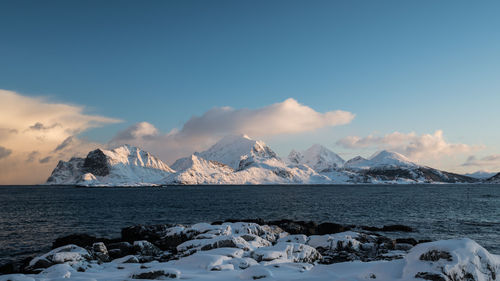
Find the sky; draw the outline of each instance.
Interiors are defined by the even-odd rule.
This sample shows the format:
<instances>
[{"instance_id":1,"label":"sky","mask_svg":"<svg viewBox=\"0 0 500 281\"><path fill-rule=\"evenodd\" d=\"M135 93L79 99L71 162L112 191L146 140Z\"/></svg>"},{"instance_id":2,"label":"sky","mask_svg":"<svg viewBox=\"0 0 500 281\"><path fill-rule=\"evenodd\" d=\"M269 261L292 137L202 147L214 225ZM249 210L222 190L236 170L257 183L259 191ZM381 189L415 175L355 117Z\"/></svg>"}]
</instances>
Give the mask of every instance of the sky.
<instances>
[{"instance_id":1,"label":"sky","mask_svg":"<svg viewBox=\"0 0 500 281\"><path fill-rule=\"evenodd\" d=\"M243 133L265 141L284 158L291 149L303 150L315 143L320 143L347 159L360 155L366 157L381 149L397 151L420 164L461 173L482 170L500 172L500 132L498 128L500 96L500 1L189 1L0 1L0 184L27 184L43 182L60 159L66 160L75 155L84 155L94 147L109 147L129 142L149 150L170 164L177 158L208 147L225 134Z\"/></svg>"}]
</instances>

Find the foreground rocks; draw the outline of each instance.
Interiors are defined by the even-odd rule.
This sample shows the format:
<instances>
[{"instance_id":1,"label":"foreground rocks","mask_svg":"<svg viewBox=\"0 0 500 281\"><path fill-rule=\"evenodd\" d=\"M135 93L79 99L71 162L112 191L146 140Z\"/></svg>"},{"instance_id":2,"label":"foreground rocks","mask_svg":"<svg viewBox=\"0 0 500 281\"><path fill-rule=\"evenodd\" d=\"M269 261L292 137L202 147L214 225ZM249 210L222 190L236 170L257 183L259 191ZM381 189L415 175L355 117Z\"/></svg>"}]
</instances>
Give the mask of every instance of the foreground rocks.
<instances>
[{"instance_id":1,"label":"foreground rocks","mask_svg":"<svg viewBox=\"0 0 500 281\"><path fill-rule=\"evenodd\" d=\"M204 274L218 274L220 280L275 278L285 280L307 280L306 276L327 280L350 280L368 279L391 280L495 280L500 266L500 258L489 253L473 241L468 239L421 243L412 238L391 239L366 229L329 223L300 222L285 220L266 222L260 220L248 221L231 221L226 222L202 223L189 226L171 225L135 226L123 229L120 239L103 239L82 235L72 235L60 238L54 243L55 249L30 261L19 269L25 274L0 276L0 280L42 280L60 278L88 278L85 280L104 280L145 279L150 280L180 278L193 279L202 278ZM407 231L411 229L403 226L381 227L391 231ZM355 279L349 279L334 272L346 272ZM304 279L297 278L297 273L304 273ZM387 272L401 271L388 277ZM60 247L61 241L71 243ZM354 261L359 263L344 263Z\"/></svg>"}]
</instances>

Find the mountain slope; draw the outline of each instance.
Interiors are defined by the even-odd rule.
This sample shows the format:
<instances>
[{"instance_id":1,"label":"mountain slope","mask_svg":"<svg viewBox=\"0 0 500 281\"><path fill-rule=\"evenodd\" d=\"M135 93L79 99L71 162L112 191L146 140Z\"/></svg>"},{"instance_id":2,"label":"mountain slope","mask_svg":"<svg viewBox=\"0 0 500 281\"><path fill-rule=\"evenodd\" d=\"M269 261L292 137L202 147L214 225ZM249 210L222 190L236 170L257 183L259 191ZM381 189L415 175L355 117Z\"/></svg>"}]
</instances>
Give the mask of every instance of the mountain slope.
<instances>
[{"instance_id":1,"label":"mountain slope","mask_svg":"<svg viewBox=\"0 0 500 281\"><path fill-rule=\"evenodd\" d=\"M306 166L296 167L289 167L264 142L250 139L248 136L235 136L225 137L207 150L202 152L196 153L191 156L177 160L172 166L178 172L171 176L167 179L167 183L195 184L286 184L329 183L328 178L317 174L314 170Z\"/></svg>"},{"instance_id":2,"label":"mountain slope","mask_svg":"<svg viewBox=\"0 0 500 281\"><path fill-rule=\"evenodd\" d=\"M223 138L207 150L199 153L195 153L195 155L205 159L225 164L231 167L235 170L241 170L252 163L257 162L261 162L267 159L276 159L277 157L276 153L269 148L264 142L254 140L245 135L240 135L238 136L228 136Z\"/></svg>"},{"instance_id":3,"label":"mountain slope","mask_svg":"<svg viewBox=\"0 0 500 281\"><path fill-rule=\"evenodd\" d=\"M289 162L296 165L301 164L306 165L310 167L319 173L324 172L332 171L344 165L345 160L335 153L323 146L318 144L315 144L303 152L298 152L294 150L289 154L288 159Z\"/></svg>"},{"instance_id":4,"label":"mountain slope","mask_svg":"<svg viewBox=\"0 0 500 281\"><path fill-rule=\"evenodd\" d=\"M361 157L357 157L350 160L345 163L344 167L350 169L361 169L386 168L405 167L409 168L419 166L412 162L404 156L398 153L384 150L374 154L370 158L366 159Z\"/></svg>"},{"instance_id":5,"label":"mountain slope","mask_svg":"<svg viewBox=\"0 0 500 281\"><path fill-rule=\"evenodd\" d=\"M500 184L500 173L497 173L497 174L491 177L484 181L487 183L494 184Z\"/></svg>"},{"instance_id":6,"label":"mountain slope","mask_svg":"<svg viewBox=\"0 0 500 281\"><path fill-rule=\"evenodd\" d=\"M386 151L376 153L368 159L357 157L347 161L343 168L358 173L364 177L364 181L368 183L469 183L476 182L479 180L466 176L442 171L432 168L419 165L412 162L407 158L399 153Z\"/></svg>"},{"instance_id":7,"label":"mountain slope","mask_svg":"<svg viewBox=\"0 0 500 281\"><path fill-rule=\"evenodd\" d=\"M117 186L128 185L151 185L160 184L164 178L174 172L171 168L160 160L149 153L132 146L126 145L110 150L97 149L88 153L87 158L72 158L69 162L60 161L48 179L46 184L91 185L113 185Z\"/></svg>"}]
</instances>

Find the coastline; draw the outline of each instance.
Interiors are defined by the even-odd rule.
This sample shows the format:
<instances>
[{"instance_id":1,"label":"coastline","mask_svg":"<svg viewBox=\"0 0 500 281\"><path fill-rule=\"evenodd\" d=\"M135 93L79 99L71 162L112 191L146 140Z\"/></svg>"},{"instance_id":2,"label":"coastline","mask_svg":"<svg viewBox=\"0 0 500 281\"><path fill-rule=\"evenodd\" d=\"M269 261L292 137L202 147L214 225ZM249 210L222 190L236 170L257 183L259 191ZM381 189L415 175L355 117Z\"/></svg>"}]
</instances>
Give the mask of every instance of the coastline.
<instances>
[{"instance_id":1,"label":"coastline","mask_svg":"<svg viewBox=\"0 0 500 281\"><path fill-rule=\"evenodd\" d=\"M30 280L62 278L96 280L146 279L151 280L178 278L197 280L252 280L268 278L274 280L357 280L361 279L406 280L411 277L422 280L447 280L452 277L456 280L494 280L496 272L500 269L500 256L493 255L468 238L437 241L418 241L411 238L412 228L404 225L373 227L286 220L266 221L259 219L245 220L230 220L196 224L188 226L170 224L133 226L122 229L120 238L100 238L82 234L62 237L53 242L53 250L24 263L10 266L14 275L1 275L0 280ZM401 234L402 238L392 239L382 234L391 231Z\"/></svg>"}]
</instances>

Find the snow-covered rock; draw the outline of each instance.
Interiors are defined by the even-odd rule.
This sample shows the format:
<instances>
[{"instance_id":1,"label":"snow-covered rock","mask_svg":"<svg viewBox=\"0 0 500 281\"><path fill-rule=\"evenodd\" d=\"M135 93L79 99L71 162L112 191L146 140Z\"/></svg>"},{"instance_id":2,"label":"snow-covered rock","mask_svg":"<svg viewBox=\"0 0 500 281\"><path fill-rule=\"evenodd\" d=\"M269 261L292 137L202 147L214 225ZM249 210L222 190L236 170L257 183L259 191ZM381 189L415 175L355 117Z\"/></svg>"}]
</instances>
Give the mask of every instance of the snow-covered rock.
<instances>
[{"instance_id":1,"label":"snow-covered rock","mask_svg":"<svg viewBox=\"0 0 500 281\"><path fill-rule=\"evenodd\" d=\"M85 249L75 245L67 245L55 249L39 257L37 257L30 261L28 268L34 270L43 268L47 268L55 264L61 264L65 263L71 265L87 261L91 259L91 254Z\"/></svg>"},{"instance_id":2,"label":"snow-covered rock","mask_svg":"<svg viewBox=\"0 0 500 281\"><path fill-rule=\"evenodd\" d=\"M149 153L129 145L125 145L111 150L97 149L88 153L87 158L72 158L69 162L60 161L48 179L46 184L59 184L97 186L118 186L141 185L154 185L161 184L167 176L174 172L171 168L160 160Z\"/></svg>"},{"instance_id":3,"label":"snow-covered rock","mask_svg":"<svg viewBox=\"0 0 500 281\"><path fill-rule=\"evenodd\" d=\"M30 265L31 269L38 269L37 274L13 274L0 276L0 281L15 280L29 281L36 280L104 280L108 281L129 280L156 280L187 279L196 281L203 280L302 280L335 281L358 280L413 281L424 280L449 281L482 281L497 280L500 267L500 256L494 255L470 239L457 239L410 245L404 249L397 249L397 241L372 233L347 232L319 235L280 235L274 242L268 241L255 248L245 249L236 243L188 253L182 252L175 255L158 256L153 259L145 259L140 252L137 256L128 256L109 262L102 261L85 249L72 245L62 246L31 261ZM198 245L201 240L206 240L205 245L214 245L209 241L239 240L244 244L245 239L271 237L278 233L284 234L273 227L253 223L238 222L215 225L204 223L187 226L155 227L143 229L154 229L170 236L181 235L192 237L184 245ZM91 252L106 253L106 246L102 243L92 244ZM42 260L46 261L46 267L34 267ZM155 233L143 233L149 238ZM400 239L403 243L412 239ZM148 243L136 242L143 246ZM327 259L324 254L331 255Z\"/></svg>"}]
</instances>

